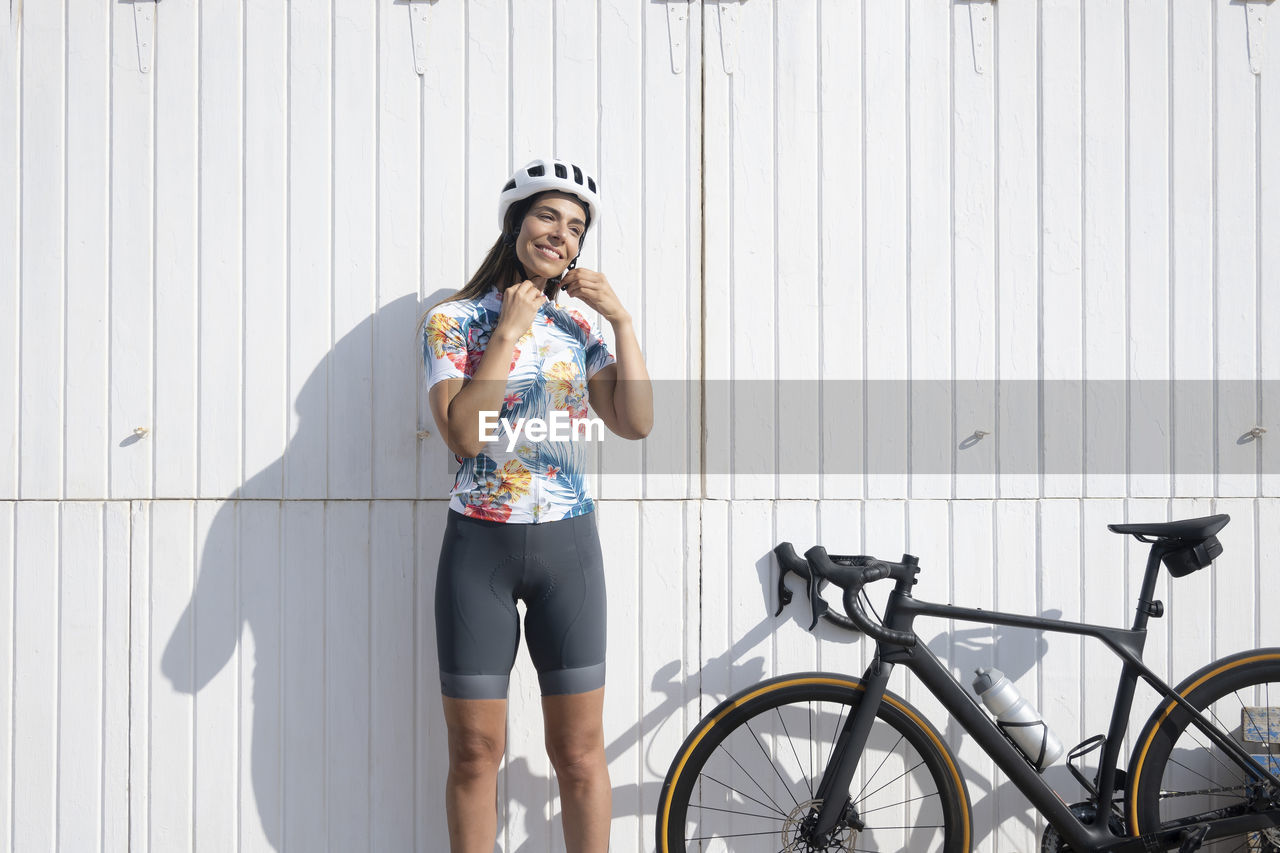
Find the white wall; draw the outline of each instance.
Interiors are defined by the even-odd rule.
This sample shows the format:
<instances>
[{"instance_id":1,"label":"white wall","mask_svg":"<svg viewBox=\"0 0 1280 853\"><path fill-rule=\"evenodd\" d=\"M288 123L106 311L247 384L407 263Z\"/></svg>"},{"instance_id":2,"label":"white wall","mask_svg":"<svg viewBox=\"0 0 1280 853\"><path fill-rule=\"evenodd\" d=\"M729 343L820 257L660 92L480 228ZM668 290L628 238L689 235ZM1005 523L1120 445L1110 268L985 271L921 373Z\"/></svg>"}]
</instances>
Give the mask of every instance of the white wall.
<instances>
[{"instance_id":1,"label":"white wall","mask_svg":"<svg viewBox=\"0 0 1280 853\"><path fill-rule=\"evenodd\" d=\"M645 445L607 445L597 490L611 582L607 743L614 784L614 850L649 848L654 804L669 758L696 718L727 693L769 674L804 668L859 669L867 644L773 614L776 541L922 557L925 597L1103 622L1125 622L1145 555L1104 524L1231 512L1219 565L1161 589L1169 611L1148 645L1158 669L1178 678L1215 654L1280 639L1262 613L1280 543L1274 383L1280 377L1279 174L1267 152L1280 126L1275 49L1252 74L1244 5L1098 2L689 2L684 20L648 0L162 3L154 7L154 65L140 72L134 3L27 3L0 12L0 630L0 830L12 850L440 850L444 756L430 599L451 463L437 436L423 437L412 330L423 308L463 282L494 238L495 192L513 167L551 150L596 168L609 210L588 241L583 264L605 270L633 315L664 405ZM509 755L500 786L504 851L559 850L558 805L542 745L535 678L523 652L513 680ZM1008 644L997 653L1070 744L1101 730L1111 661L1081 641L1050 637L1046 645ZM1030 850L1039 826L979 754L947 732L970 768L981 850ZM990 661L990 630L946 636L933 624L922 632L961 669ZM425 16L425 73L416 74L410 14ZM1079 793L1060 767L1049 775L1069 801ZM904 680L896 686L928 711L930 700Z\"/></svg>"}]
</instances>

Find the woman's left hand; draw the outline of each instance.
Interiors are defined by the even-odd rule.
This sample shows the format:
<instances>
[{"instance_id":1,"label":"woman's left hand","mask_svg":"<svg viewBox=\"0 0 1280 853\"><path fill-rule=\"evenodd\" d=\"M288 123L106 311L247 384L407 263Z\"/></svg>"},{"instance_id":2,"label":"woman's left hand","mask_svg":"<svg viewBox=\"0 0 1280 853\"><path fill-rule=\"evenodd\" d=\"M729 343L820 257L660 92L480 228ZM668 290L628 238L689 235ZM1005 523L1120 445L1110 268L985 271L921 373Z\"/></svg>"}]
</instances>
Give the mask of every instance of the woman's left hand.
<instances>
[{"instance_id":1,"label":"woman's left hand","mask_svg":"<svg viewBox=\"0 0 1280 853\"><path fill-rule=\"evenodd\" d=\"M606 277L600 272L583 268L575 268L566 272L561 281L562 289L572 297L579 299L613 325L628 315Z\"/></svg>"}]
</instances>

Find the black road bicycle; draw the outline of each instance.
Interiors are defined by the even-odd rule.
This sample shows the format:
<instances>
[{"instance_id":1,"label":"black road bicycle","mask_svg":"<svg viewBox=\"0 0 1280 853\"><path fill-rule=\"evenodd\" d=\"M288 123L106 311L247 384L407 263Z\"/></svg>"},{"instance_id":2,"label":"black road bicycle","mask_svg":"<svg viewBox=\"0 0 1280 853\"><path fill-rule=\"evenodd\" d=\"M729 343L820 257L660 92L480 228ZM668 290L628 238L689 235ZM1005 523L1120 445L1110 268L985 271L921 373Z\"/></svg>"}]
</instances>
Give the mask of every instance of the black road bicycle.
<instances>
[{"instance_id":1,"label":"black road bicycle","mask_svg":"<svg viewBox=\"0 0 1280 853\"><path fill-rule=\"evenodd\" d=\"M876 654L862 677L819 672L780 676L754 685L725 700L701 721L681 746L666 776L657 811L657 851L891 851L961 853L974 845L969 794L955 755L924 715L885 687L895 665L906 666L1048 821L1041 851L1280 851L1280 647L1247 651L1214 661L1172 688L1142 663L1147 621L1164 613L1153 593L1161 563L1176 579L1205 567L1223 550L1215 535L1230 521L1226 514L1166 523L1110 525L1111 530L1151 544L1132 629L1123 629L925 602L910 595L919 570L917 558L905 554L900 562L830 555L817 545L798 558L789 542L773 549L782 570L805 578L812 615L858 631L876 640ZM1017 745L922 642L912 628L917 615L1095 637L1122 660L1122 668L1108 731L1071 750L1068 764L1089 798L1069 806L1046 783ZM1139 678L1163 697L1133 744L1126 772L1117 763ZM887 577L897 581L878 621L867 616L864 584ZM845 617L829 608L818 592L828 581L842 589ZM1101 750L1097 772L1088 776L1075 762L1093 750ZM791 599L779 577L781 605Z\"/></svg>"}]
</instances>

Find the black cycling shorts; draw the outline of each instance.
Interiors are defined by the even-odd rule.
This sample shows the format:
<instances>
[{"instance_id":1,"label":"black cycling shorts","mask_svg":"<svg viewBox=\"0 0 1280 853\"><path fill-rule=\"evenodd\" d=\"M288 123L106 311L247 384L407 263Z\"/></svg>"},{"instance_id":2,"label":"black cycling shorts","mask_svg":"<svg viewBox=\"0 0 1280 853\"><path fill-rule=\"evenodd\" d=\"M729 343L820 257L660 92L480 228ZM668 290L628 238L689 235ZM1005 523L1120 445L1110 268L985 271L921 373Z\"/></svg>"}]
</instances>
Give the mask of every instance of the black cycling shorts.
<instances>
[{"instance_id":1,"label":"black cycling shorts","mask_svg":"<svg viewBox=\"0 0 1280 853\"><path fill-rule=\"evenodd\" d=\"M463 699L505 698L521 634L516 599L524 600L527 641L543 695L583 693L603 686L605 673L606 603L601 550L593 513L552 522L534 524L497 522L472 518L450 510L440 554L434 604L441 687L444 696Z\"/></svg>"}]
</instances>

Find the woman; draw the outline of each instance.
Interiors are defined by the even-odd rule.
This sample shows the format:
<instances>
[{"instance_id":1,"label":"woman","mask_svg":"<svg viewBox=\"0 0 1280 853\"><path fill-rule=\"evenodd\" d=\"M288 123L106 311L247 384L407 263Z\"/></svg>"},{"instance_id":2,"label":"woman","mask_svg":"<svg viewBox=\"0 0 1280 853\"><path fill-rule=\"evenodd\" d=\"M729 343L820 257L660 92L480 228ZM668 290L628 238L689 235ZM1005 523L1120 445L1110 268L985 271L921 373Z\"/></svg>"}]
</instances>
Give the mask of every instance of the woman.
<instances>
[{"instance_id":1,"label":"woman","mask_svg":"<svg viewBox=\"0 0 1280 853\"><path fill-rule=\"evenodd\" d=\"M565 844L570 853L607 850L611 806L602 721L605 643L605 593L600 548L584 472L586 442L529 428L535 418L547 423L587 417L587 402L611 432L626 438L642 439L652 426L652 391L631 320L603 273L575 267L585 233L598 219L600 204L595 181L576 165L556 160L536 160L514 173L501 192L498 215L503 232L465 288L433 309L426 318L423 354L429 369L429 402L438 430L459 460L440 558L435 601L438 651L450 760L445 799L453 853L491 852L496 838L496 778L504 748L507 683L521 634L515 600L525 600L527 644L539 674L547 749L559 783ZM560 290L583 301L614 327L617 357L581 315L554 304Z\"/></svg>"}]
</instances>

